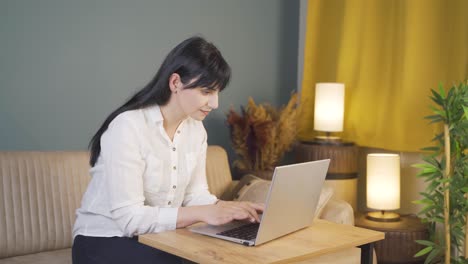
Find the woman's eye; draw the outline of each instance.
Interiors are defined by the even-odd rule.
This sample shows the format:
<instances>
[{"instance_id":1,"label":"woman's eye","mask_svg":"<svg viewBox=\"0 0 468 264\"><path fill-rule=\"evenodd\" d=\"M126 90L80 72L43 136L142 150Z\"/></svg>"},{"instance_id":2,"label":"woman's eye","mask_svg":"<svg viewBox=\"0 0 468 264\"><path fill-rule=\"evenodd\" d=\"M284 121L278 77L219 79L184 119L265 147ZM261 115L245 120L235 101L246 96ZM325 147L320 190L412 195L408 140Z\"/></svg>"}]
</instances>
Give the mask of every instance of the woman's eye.
<instances>
[{"instance_id":1,"label":"woman's eye","mask_svg":"<svg viewBox=\"0 0 468 264\"><path fill-rule=\"evenodd\" d=\"M211 90L205 89L201 91L203 92L202 93L206 95L210 94L213 92Z\"/></svg>"}]
</instances>

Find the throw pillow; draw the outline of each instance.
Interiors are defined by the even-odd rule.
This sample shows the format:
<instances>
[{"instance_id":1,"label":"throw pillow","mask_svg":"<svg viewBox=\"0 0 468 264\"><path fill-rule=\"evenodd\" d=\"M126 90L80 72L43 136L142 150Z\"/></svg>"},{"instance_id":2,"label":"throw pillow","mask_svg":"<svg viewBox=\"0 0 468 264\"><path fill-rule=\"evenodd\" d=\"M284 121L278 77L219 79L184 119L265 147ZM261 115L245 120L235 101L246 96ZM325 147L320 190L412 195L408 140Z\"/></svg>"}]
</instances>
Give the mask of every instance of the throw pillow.
<instances>
[{"instance_id":1,"label":"throw pillow","mask_svg":"<svg viewBox=\"0 0 468 264\"><path fill-rule=\"evenodd\" d=\"M266 180L259 178L252 174L248 174L243 177L240 181L238 185L233 189L233 201L248 201L258 203L265 203L269 189L270 189L271 181ZM322 189L315 213L315 218L320 217L326 205L331 198L333 194L333 190L331 187L325 186Z\"/></svg>"},{"instance_id":2,"label":"throw pillow","mask_svg":"<svg viewBox=\"0 0 468 264\"><path fill-rule=\"evenodd\" d=\"M235 200L240 190L245 186L249 185L251 182L252 181L256 179L261 179L251 174L247 174L243 176L242 177L240 180L230 192L226 192L221 196L221 200Z\"/></svg>"},{"instance_id":3,"label":"throw pillow","mask_svg":"<svg viewBox=\"0 0 468 264\"><path fill-rule=\"evenodd\" d=\"M233 193L234 197L233 198L234 201L248 201L256 203L265 203L266 201L267 195L271 185L271 181L266 180L262 179L250 174L244 176L238 184L239 188L236 188Z\"/></svg>"},{"instance_id":4,"label":"throw pillow","mask_svg":"<svg viewBox=\"0 0 468 264\"><path fill-rule=\"evenodd\" d=\"M315 213L315 218L320 218L324 209L330 200L333 195L334 191L332 187L326 186L324 185L322 188L319 200Z\"/></svg>"}]
</instances>

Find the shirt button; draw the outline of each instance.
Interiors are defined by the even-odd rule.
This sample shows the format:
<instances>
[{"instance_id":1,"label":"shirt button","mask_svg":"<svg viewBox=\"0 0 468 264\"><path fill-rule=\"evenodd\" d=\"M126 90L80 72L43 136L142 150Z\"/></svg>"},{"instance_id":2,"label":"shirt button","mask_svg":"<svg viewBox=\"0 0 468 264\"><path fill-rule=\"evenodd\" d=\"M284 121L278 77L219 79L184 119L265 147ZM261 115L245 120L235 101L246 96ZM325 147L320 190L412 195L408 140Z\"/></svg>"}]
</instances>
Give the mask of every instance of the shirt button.
<instances>
[{"instance_id":1,"label":"shirt button","mask_svg":"<svg viewBox=\"0 0 468 264\"><path fill-rule=\"evenodd\" d=\"M171 205L171 201L170 201L166 204Z\"/></svg>"},{"instance_id":2,"label":"shirt button","mask_svg":"<svg viewBox=\"0 0 468 264\"><path fill-rule=\"evenodd\" d=\"M176 166L173 166L173 170L176 170L177 169Z\"/></svg>"},{"instance_id":3,"label":"shirt button","mask_svg":"<svg viewBox=\"0 0 468 264\"><path fill-rule=\"evenodd\" d=\"M174 147L171 149L174 151L176 151L176 148Z\"/></svg>"},{"instance_id":4,"label":"shirt button","mask_svg":"<svg viewBox=\"0 0 468 264\"><path fill-rule=\"evenodd\" d=\"M176 185L171 186L174 188L172 189L176 189Z\"/></svg>"},{"instance_id":5,"label":"shirt button","mask_svg":"<svg viewBox=\"0 0 468 264\"><path fill-rule=\"evenodd\" d=\"M177 130L177 133L180 134L182 132L179 130Z\"/></svg>"}]
</instances>

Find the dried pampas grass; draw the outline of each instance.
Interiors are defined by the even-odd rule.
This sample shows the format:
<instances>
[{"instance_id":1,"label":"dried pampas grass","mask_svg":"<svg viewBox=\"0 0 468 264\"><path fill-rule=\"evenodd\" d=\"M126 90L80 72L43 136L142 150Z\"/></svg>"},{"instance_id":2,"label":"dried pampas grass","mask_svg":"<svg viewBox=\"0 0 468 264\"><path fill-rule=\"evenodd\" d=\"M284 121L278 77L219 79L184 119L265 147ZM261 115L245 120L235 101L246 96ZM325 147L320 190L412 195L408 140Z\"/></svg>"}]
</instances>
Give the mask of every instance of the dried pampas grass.
<instances>
[{"instance_id":1,"label":"dried pampas grass","mask_svg":"<svg viewBox=\"0 0 468 264\"><path fill-rule=\"evenodd\" d=\"M285 152L289 150L296 139L298 110L297 105L297 94L294 93L286 106L278 109L268 104L256 104L250 97L246 108L241 107L241 114L237 113L231 108L227 116L227 122L229 126L232 144L236 153L241 158L234 162L234 166L242 170L271 170L279 163Z\"/></svg>"}]
</instances>

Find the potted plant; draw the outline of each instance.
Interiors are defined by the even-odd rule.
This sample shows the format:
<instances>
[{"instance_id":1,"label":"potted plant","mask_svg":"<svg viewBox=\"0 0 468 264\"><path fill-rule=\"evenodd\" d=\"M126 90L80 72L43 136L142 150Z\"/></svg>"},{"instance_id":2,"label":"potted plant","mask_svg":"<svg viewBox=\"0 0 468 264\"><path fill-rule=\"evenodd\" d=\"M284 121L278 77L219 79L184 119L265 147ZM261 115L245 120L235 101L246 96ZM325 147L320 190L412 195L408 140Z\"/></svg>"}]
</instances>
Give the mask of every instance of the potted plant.
<instances>
[{"instance_id":1,"label":"potted plant","mask_svg":"<svg viewBox=\"0 0 468 264\"><path fill-rule=\"evenodd\" d=\"M424 178L428 185L422 194L423 198L415 202L424 206L419 213L423 222L427 222L430 233L430 240L426 241L422 240L416 242L426 247L414 256L427 255L425 263L468 263L467 259L461 255L463 251L463 246L466 242L466 224L468 209L468 89L468 83L464 82L457 86L452 86L446 94L441 84L438 92L432 90L432 100L435 104L432 108L434 115L425 117L433 123L442 124L444 130L433 138L437 145L422 149L430 152L422 158L426 163L413 165L421 169L418 176Z\"/></svg>"},{"instance_id":2,"label":"potted plant","mask_svg":"<svg viewBox=\"0 0 468 264\"><path fill-rule=\"evenodd\" d=\"M285 152L289 150L296 139L297 131L297 124L296 120L298 115L297 100L297 94L293 94L290 99L287 105L279 109L267 104L258 104L249 96L247 107L241 107L241 113L239 114L231 108L227 115L227 122L229 126L231 141L236 154L238 155L238 159L234 161L234 167L245 173L251 173L266 179L271 179L274 167L280 162Z\"/></svg>"}]
</instances>

